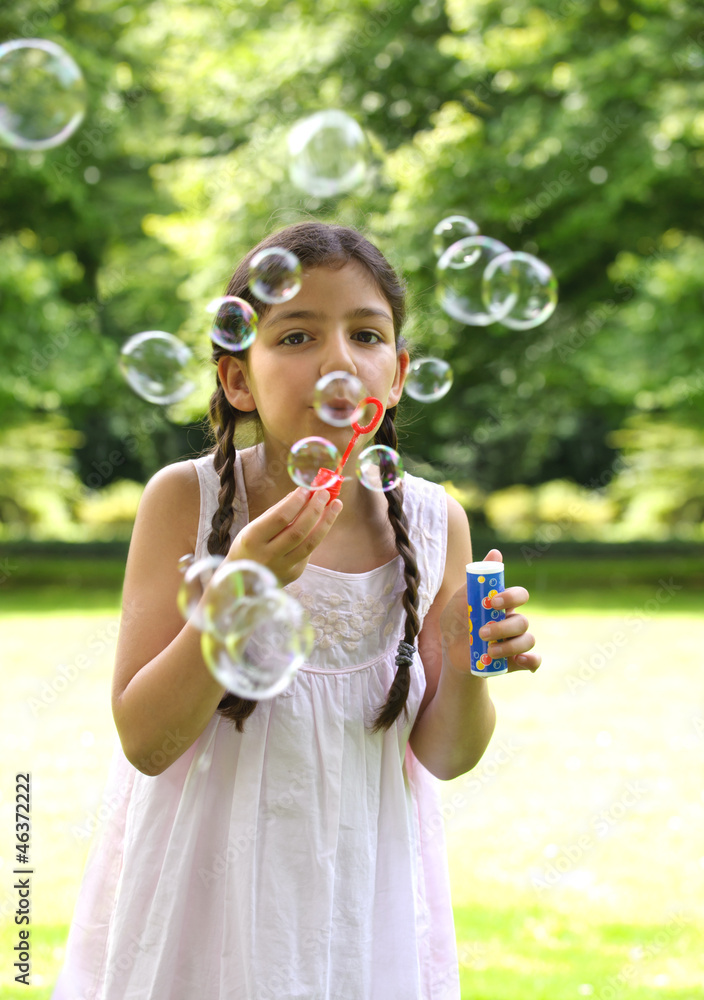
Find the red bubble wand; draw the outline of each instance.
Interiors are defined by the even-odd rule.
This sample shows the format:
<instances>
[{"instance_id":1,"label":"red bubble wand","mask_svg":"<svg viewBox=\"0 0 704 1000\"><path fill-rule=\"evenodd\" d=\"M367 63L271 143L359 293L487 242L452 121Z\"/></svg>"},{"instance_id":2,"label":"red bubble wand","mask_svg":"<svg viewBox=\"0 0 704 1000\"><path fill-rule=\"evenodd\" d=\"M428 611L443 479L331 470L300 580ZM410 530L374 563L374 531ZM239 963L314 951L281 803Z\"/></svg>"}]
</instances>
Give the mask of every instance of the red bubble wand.
<instances>
[{"instance_id":1,"label":"red bubble wand","mask_svg":"<svg viewBox=\"0 0 704 1000\"><path fill-rule=\"evenodd\" d=\"M354 432L344 453L335 470L320 468L312 482L311 487L321 487L327 489L330 494L330 503L339 496L340 489L343 481L342 470L350 454L360 435L369 433L376 429L383 415L383 404L377 399L373 397L366 397L359 405L357 412L363 412L361 408L368 404L375 406L375 413L371 421L364 426L360 426L359 422L353 419L351 425Z\"/></svg>"}]
</instances>

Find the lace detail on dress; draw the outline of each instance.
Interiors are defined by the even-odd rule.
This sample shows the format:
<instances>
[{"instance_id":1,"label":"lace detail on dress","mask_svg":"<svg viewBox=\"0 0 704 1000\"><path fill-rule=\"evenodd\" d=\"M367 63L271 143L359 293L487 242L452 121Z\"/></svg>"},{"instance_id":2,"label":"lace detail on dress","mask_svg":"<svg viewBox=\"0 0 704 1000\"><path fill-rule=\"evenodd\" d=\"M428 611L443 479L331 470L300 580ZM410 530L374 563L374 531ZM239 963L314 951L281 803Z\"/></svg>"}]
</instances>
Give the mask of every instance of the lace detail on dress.
<instances>
[{"instance_id":1,"label":"lace detail on dress","mask_svg":"<svg viewBox=\"0 0 704 1000\"><path fill-rule=\"evenodd\" d=\"M387 641L396 628L398 615L392 614L392 606L397 600L397 588L392 581L385 585L380 595L362 599L344 596L339 593L312 594L296 580L286 588L301 604L308 613L315 635L315 644L320 651L327 651L339 645L347 653L356 652L365 641L375 637L374 644L380 650L389 645ZM321 610L321 603L326 606Z\"/></svg>"}]
</instances>

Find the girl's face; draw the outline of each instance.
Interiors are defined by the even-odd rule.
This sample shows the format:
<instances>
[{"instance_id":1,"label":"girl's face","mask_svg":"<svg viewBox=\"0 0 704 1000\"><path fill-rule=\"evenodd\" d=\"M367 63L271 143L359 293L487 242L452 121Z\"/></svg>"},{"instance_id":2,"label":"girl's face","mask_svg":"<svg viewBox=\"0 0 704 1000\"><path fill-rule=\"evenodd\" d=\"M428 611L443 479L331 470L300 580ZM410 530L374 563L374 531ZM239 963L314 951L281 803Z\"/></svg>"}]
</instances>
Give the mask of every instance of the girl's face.
<instances>
[{"instance_id":1,"label":"girl's face","mask_svg":"<svg viewBox=\"0 0 704 1000\"><path fill-rule=\"evenodd\" d=\"M231 356L221 359L218 368L221 381L229 402L241 410L257 410L267 444L289 447L301 438L312 435L324 436L343 449L349 439L351 428L335 428L321 420L313 406L315 385L322 376L333 371L348 372L358 377L369 394L379 399L386 408L396 405L401 395L409 361L406 350L397 353L391 308L365 268L355 260L336 270L320 266L304 273L301 291L289 302L270 306L259 323L258 333L246 360Z\"/></svg>"}]
</instances>

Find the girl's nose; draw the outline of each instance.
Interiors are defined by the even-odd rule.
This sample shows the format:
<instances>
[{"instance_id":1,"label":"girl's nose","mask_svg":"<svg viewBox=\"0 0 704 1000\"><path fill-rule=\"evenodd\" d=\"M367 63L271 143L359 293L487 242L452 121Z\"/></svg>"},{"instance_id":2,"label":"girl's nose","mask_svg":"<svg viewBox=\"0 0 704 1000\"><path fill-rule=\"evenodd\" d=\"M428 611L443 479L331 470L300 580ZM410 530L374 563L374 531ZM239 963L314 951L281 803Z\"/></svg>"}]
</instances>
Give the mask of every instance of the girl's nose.
<instances>
[{"instance_id":1,"label":"girl's nose","mask_svg":"<svg viewBox=\"0 0 704 1000\"><path fill-rule=\"evenodd\" d=\"M324 355L321 361L320 372L321 376L333 371L342 371L357 375L357 370L347 337L345 333L341 332L332 334L327 338L324 351Z\"/></svg>"}]
</instances>

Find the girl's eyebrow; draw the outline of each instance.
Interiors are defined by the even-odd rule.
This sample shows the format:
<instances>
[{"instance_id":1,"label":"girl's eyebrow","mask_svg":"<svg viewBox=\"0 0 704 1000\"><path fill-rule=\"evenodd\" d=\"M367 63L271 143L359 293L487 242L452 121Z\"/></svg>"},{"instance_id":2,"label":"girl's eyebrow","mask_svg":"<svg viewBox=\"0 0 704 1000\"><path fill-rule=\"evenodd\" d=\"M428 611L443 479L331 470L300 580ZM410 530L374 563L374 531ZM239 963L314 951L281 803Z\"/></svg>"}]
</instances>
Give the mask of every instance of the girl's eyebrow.
<instances>
[{"instance_id":1,"label":"girl's eyebrow","mask_svg":"<svg viewBox=\"0 0 704 1000\"><path fill-rule=\"evenodd\" d=\"M262 325L274 325L285 320L298 319L303 319L324 320L328 318L326 314L317 312L310 310L291 310L281 313L270 319L266 319ZM393 323L392 317L384 310L365 307L360 307L345 314L343 319L355 319L376 316L381 317Z\"/></svg>"}]
</instances>

